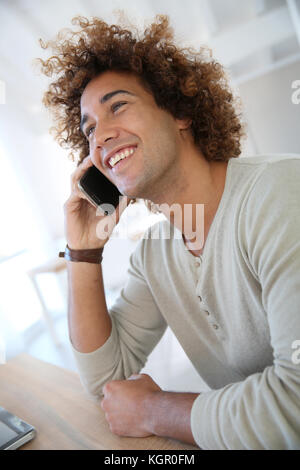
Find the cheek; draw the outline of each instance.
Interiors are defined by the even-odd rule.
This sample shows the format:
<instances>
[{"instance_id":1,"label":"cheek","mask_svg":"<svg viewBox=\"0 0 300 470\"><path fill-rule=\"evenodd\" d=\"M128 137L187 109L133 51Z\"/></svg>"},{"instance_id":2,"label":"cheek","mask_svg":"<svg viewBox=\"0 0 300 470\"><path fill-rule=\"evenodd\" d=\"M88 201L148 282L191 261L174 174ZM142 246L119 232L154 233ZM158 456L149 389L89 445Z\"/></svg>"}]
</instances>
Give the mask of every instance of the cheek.
<instances>
[{"instance_id":1,"label":"cheek","mask_svg":"<svg viewBox=\"0 0 300 470\"><path fill-rule=\"evenodd\" d=\"M145 128L148 126L144 124L144 121L142 116L136 115L136 113L131 113L127 112L129 113L124 114L124 118L122 115L122 119L119 122L120 129L122 129L129 134L138 136L140 139L144 133Z\"/></svg>"},{"instance_id":2,"label":"cheek","mask_svg":"<svg viewBox=\"0 0 300 470\"><path fill-rule=\"evenodd\" d=\"M91 143L89 146L89 154L91 158L91 160L94 166L96 166L103 174L107 169L108 168L104 169L102 164L101 155L95 144Z\"/></svg>"},{"instance_id":3,"label":"cheek","mask_svg":"<svg viewBox=\"0 0 300 470\"><path fill-rule=\"evenodd\" d=\"M89 152L91 159L92 163L96 166L100 165L99 164L99 156L98 159L95 151L95 145L91 144L89 146Z\"/></svg>"}]
</instances>

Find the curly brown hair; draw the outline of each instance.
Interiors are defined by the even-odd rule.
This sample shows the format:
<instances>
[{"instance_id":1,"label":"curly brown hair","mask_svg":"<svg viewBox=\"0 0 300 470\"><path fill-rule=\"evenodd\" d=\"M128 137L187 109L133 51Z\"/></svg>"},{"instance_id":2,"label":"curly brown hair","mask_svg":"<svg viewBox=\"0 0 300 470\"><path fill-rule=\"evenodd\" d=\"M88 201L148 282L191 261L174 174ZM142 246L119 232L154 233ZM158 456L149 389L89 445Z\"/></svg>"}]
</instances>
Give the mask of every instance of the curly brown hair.
<instances>
[{"instance_id":1,"label":"curly brown hair","mask_svg":"<svg viewBox=\"0 0 300 470\"><path fill-rule=\"evenodd\" d=\"M244 134L244 127L238 110L240 102L229 87L226 73L223 67L211 57L211 50L206 46L202 46L198 52L191 48L179 48L174 43L174 34L166 15L157 15L154 22L147 28L141 36L135 27L131 25L131 30L117 25L109 25L100 19L94 17L89 19L79 16L73 18L72 24L81 26L79 31L63 30L58 34L56 40L45 43L40 39L41 48L52 47L53 55L46 60L38 59L44 74L55 78L44 95L43 104L53 112L55 125L51 130L61 147L72 149L69 156L79 164L89 153L88 143L80 128L80 102L81 96L88 82L103 72L110 70L131 72L139 77L147 89L151 91L158 107L170 112L174 118L191 120L190 128L195 142L207 160L227 161L231 158L240 156L241 150L241 138Z\"/></svg>"}]
</instances>

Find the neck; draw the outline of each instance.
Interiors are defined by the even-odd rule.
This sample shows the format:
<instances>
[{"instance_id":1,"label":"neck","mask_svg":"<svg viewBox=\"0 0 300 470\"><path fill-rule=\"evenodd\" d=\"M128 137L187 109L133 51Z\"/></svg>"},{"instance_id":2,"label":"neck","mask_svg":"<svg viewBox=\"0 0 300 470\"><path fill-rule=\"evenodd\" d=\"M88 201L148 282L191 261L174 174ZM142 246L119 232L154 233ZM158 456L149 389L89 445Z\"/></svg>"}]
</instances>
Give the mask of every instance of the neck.
<instances>
[{"instance_id":1,"label":"neck","mask_svg":"<svg viewBox=\"0 0 300 470\"><path fill-rule=\"evenodd\" d=\"M171 178L169 174L169 183L162 194L158 195L153 202L159 206L159 208L166 217L176 228L182 232L184 242L191 253L196 256L202 254L209 230L217 210L224 191L225 182L228 162L208 162L198 150L192 147L189 152L185 152L183 158L179 159L175 167Z\"/></svg>"}]
</instances>

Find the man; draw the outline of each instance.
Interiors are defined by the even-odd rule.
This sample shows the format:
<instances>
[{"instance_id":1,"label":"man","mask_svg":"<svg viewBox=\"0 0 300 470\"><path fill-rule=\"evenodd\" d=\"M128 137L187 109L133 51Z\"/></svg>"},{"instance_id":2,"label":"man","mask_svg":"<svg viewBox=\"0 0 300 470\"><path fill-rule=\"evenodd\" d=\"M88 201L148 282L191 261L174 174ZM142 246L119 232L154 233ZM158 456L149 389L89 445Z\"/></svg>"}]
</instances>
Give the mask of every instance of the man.
<instances>
[{"instance_id":1,"label":"man","mask_svg":"<svg viewBox=\"0 0 300 470\"><path fill-rule=\"evenodd\" d=\"M300 219L300 160L298 155L259 156L239 159L242 128L222 66L206 58L204 52L191 54L174 46L166 17L160 17L146 30L143 39L136 39L129 31L94 18L91 22L79 17L80 31L53 44L56 55L43 63L44 71L59 76L45 95L44 103L55 111L57 139L80 153L79 164L71 179L71 194L64 207L65 211L69 289L69 324L70 338L83 384L92 395L102 397L101 404L112 432L122 436L167 436L208 449L243 449L300 448L300 366L293 349L300 338L300 243L299 239ZM99 225L114 220L110 227L114 226L131 198L140 198L155 204L169 219L159 224L159 239L144 236L131 257L127 283L109 312L106 305L100 260L111 231L99 239ZM192 363L212 390L201 394L162 391L149 375L139 374L151 352L162 336L167 325L171 327ZM125 196L114 215L101 217L78 189L78 180L93 163ZM199 220L197 209L204 206L204 219ZM188 217L182 224L179 214Z\"/></svg>"}]
</instances>

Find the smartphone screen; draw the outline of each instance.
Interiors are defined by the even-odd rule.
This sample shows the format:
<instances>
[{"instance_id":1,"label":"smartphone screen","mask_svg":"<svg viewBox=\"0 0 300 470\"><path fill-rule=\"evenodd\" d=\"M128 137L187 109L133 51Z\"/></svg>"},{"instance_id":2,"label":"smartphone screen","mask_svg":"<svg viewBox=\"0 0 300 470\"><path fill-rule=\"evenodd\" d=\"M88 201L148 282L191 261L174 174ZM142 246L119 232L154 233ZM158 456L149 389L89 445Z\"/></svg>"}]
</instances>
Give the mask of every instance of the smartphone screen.
<instances>
[{"instance_id":1,"label":"smartphone screen","mask_svg":"<svg viewBox=\"0 0 300 470\"><path fill-rule=\"evenodd\" d=\"M115 208L119 205L119 197L122 196L117 187L110 181L94 166L91 166L81 178L78 183L79 188L82 190L95 206L105 205L107 204L111 205ZM110 213L109 210L104 212Z\"/></svg>"}]
</instances>

